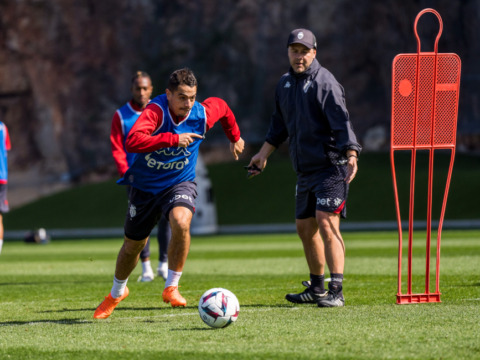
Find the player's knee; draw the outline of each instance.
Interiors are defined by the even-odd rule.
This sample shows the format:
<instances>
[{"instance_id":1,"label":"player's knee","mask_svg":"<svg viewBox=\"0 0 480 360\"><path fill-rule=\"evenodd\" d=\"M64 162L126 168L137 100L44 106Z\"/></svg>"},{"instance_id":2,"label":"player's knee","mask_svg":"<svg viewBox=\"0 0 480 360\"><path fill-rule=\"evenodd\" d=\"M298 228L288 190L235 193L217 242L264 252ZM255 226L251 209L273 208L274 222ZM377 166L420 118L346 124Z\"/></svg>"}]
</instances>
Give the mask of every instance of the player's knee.
<instances>
[{"instance_id":1,"label":"player's knee","mask_svg":"<svg viewBox=\"0 0 480 360\"><path fill-rule=\"evenodd\" d=\"M132 255L136 255L140 253L146 245L147 239L138 241L133 240L129 239L125 239L124 244L124 250L126 254Z\"/></svg>"},{"instance_id":2,"label":"player's knee","mask_svg":"<svg viewBox=\"0 0 480 360\"><path fill-rule=\"evenodd\" d=\"M180 210L176 211L171 210L173 211L170 213L170 223L172 230L172 231L185 233L189 232L192 216L191 211L185 208L181 208Z\"/></svg>"}]
</instances>

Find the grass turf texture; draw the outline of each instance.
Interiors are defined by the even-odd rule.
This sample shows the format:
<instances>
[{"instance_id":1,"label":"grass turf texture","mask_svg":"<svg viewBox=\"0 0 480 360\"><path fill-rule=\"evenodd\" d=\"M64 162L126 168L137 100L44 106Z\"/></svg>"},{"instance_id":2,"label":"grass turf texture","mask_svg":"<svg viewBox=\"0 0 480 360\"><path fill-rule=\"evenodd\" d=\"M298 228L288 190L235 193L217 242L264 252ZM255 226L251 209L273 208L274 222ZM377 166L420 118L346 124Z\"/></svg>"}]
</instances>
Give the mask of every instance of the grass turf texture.
<instances>
[{"instance_id":1,"label":"grass turf texture","mask_svg":"<svg viewBox=\"0 0 480 360\"><path fill-rule=\"evenodd\" d=\"M0 359L253 359L471 359L480 358L480 280L478 270L480 259L480 231L444 231L442 246L441 284L442 304L395 305L397 256L397 236L395 232L345 233L347 252L345 279L346 308L321 309L313 305L293 305L284 300L285 293L302 290L301 281L307 279L308 274L300 242L294 234L234 236L194 237L180 289L188 302L187 308L172 308L160 301L164 282L158 279L151 283L136 283L141 268L136 268L129 283L130 296L120 304L108 320L96 320L92 318L94 310L110 289L116 256L121 245L121 239L104 239L76 241L56 240L47 245L31 245L18 242L6 242L0 258ZM237 295L241 307L238 321L226 329L209 329L200 319L196 307L202 292L213 287L225 287ZM415 242L414 263L414 284L422 288L424 268L420 254L425 242ZM156 245L152 244L152 253L157 253Z\"/></svg>"},{"instance_id":2,"label":"grass turf texture","mask_svg":"<svg viewBox=\"0 0 480 360\"><path fill-rule=\"evenodd\" d=\"M295 176L290 161L275 152L269 161L266 169L263 174L250 180L246 180L246 172L242 165L248 164L248 160L209 166L209 174L212 182L217 208L219 225L236 224L294 223L294 204ZM22 230L43 227L49 229L122 227L127 205L125 188L112 181L81 186L49 196L14 210L4 216L6 230ZM352 183L348 201L348 219L352 221L396 221L389 153L366 153L361 156L358 175ZM474 191L478 186L480 175L480 157L457 154L455 162L445 218L447 220L480 218L480 207L471 205L480 203L480 192ZM419 151L417 169L415 218L426 219L426 189L428 170L426 154ZM397 177L401 201L402 219L408 220L408 212L410 157L404 152L396 155ZM438 220L445 183L445 176L450 154L435 153L435 162L433 220Z\"/></svg>"}]
</instances>

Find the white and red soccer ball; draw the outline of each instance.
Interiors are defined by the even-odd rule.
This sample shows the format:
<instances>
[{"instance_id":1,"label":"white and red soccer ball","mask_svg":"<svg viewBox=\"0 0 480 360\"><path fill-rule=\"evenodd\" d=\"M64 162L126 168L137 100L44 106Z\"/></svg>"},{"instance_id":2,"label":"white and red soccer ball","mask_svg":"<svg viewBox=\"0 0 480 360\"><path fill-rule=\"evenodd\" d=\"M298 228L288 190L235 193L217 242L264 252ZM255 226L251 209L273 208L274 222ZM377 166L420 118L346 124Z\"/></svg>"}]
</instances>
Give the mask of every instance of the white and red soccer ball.
<instances>
[{"instance_id":1,"label":"white and red soccer ball","mask_svg":"<svg viewBox=\"0 0 480 360\"><path fill-rule=\"evenodd\" d=\"M214 328L222 328L228 326L237 320L240 308L239 303L235 295L229 290L222 288L213 288L208 290L201 296L198 307L199 313L202 320L208 325Z\"/></svg>"}]
</instances>

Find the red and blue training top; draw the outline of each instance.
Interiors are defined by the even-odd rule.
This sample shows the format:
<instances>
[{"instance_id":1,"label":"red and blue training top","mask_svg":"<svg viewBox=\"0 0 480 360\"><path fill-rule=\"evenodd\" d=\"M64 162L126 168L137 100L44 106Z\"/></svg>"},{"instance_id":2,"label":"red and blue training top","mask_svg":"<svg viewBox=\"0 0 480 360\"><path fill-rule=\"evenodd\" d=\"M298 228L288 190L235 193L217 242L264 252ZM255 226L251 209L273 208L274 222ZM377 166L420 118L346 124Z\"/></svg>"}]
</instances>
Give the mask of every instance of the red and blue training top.
<instances>
[{"instance_id":1,"label":"red and blue training top","mask_svg":"<svg viewBox=\"0 0 480 360\"><path fill-rule=\"evenodd\" d=\"M145 109L133 126L125 143L126 150L131 153L136 153L132 164L118 183L124 185L130 185L143 191L157 194L178 183L195 180L195 168L200 144L204 139L197 139L186 148L178 147L179 134L186 133L195 133L203 136L219 120L226 135L233 144L240 139L240 132L233 113L224 100L217 98L208 98L203 103L196 102L186 118L178 118L169 110L167 98L165 93L153 99Z\"/></svg>"},{"instance_id":2,"label":"red and blue training top","mask_svg":"<svg viewBox=\"0 0 480 360\"><path fill-rule=\"evenodd\" d=\"M113 116L110 136L112 153L120 176L123 176L133 162L134 154L127 152L125 148L125 142L132 127L142 112L141 108L131 100L117 110Z\"/></svg>"}]
</instances>

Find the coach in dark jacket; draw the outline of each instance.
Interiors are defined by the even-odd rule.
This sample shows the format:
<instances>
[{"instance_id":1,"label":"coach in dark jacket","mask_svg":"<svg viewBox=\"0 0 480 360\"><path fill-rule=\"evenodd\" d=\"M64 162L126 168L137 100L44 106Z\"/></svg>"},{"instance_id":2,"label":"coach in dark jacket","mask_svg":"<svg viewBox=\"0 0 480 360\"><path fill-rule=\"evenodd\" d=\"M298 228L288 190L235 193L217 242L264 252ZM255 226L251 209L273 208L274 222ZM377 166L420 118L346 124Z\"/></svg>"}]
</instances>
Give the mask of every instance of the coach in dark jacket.
<instances>
[{"instance_id":1,"label":"coach in dark jacket","mask_svg":"<svg viewBox=\"0 0 480 360\"><path fill-rule=\"evenodd\" d=\"M293 166L297 174L296 205L296 221L297 231L303 243L306 258L310 273L310 281L306 290L298 294L286 294L286 300L295 303L316 303L320 307L344 306L344 299L342 289L345 249L344 243L340 231L340 217L345 217L348 186L357 173L357 162L361 147L357 142L346 107L343 87L336 80L330 72L319 64L315 57L317 46L315 37L311 31L304 29L296 29L290 33L287 44L290 67L289 72L282 76L276 88L275 101L275 108L265 142L259 152L252 157L249 167L251 175L258 175L265 167L269 156L280 144L289 138L289 151ZM331 279L327 292L324 285L324 273L326 263L329 269Z\"/></svg>"}]
</instances>

